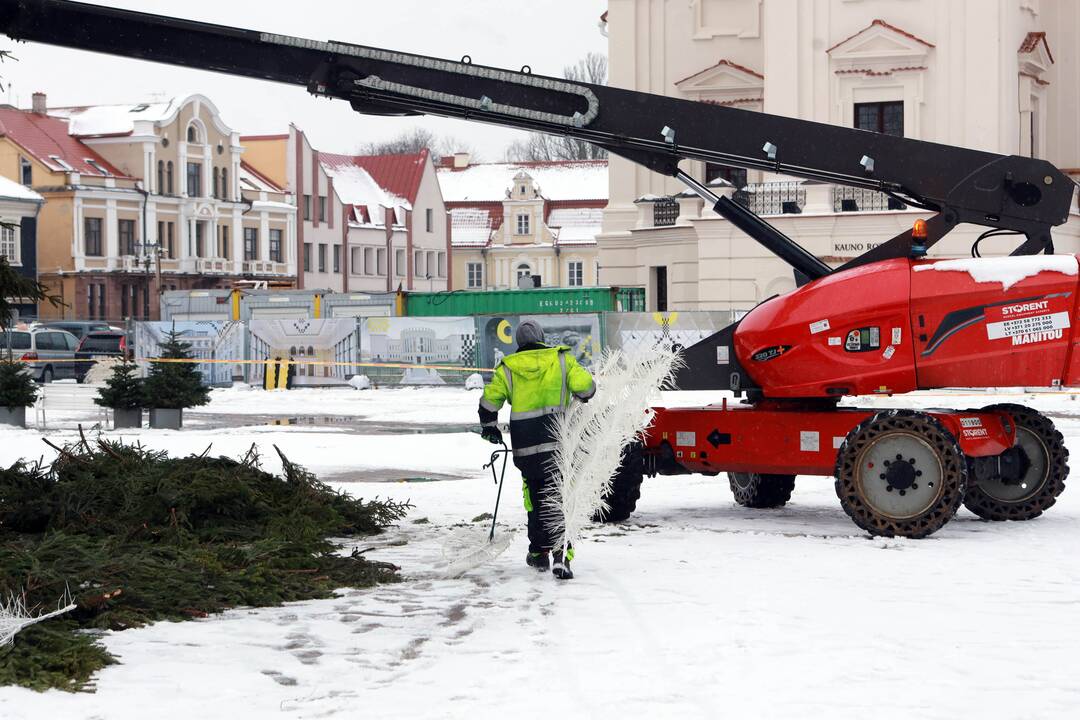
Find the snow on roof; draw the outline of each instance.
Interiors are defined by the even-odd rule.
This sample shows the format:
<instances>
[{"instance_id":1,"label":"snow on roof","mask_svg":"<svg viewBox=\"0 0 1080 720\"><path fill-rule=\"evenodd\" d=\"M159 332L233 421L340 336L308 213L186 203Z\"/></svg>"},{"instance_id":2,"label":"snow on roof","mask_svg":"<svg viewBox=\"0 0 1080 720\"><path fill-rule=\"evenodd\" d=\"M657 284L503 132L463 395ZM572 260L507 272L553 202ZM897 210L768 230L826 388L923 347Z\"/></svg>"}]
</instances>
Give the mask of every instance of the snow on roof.
<instances>
[{"instance_id":1,"label":"snow on roof","mask_svg":"<svg viewBox=\"0 0 1080 720\"><path fill-rule=\"evenodd\" d=\"M554 230L558 229L557 237L559 245L576 244L594 244L596 236L601 232L603 214L603 210L599 208L558 208L551 211L547 225Z\"/></svg>"},{"instance_id":2,"label":"snow on roof","mask_svg":"<svg viewBox=\"0 0 1080 720\"><path fill-rule=\"evenodd\" d=\"M437 176L446 202L502 201L506 199L506 190L514 185L513 178L522 170L532 177L536 186L544 198L557 201L570 200L606 200L608 196L608 164L606 160L592 161L516 163L492 163L471 165L465 169L439 168Z\"/></svg>"},{"instance_id":3,"label":"snow on roof","mask_svg":"<svg viewBox=\"0 0 1080 720\"><path fill-rule=\"evenodd\" d=\"M173 99L166 102L57 108L50 108L48 112L53 116L69 119L69 131L72 136L82 137L121 135L130 135L134 130L134 125L138 121L160 122L169 118L177 109L178 100Z\"/></svg>"},{"instance_id":4,"label":"snow on roof","mask_svg":"<svg viewBox=\"0 0 1080 720\"><path fill-rule=\"evenodd\" d=\"M286 192L275 183L265 176L260 173L252 166L246 162L242 161L239 179L244 188L258 192L278 193L278 194Z\"/></svg>"},{"instance_id":5,"label":"snow on roof","mask_svg":"<svg viewBox=\"0 0 1080 720\"><path fill-rule=\"evenodd\" d=\"M392 194L380 186L368 171L358 165L327 162L320 153L321 164L324 170L333 180L335 192L345 205L366 206L371 217L382 217L382 212L371 212L374 207L411 209L410 203L405 199Z\"/></svg>"},{"instance_id":6,"label":"snow on roof","mask_svg":"<svg viewBox=\"0 0 1080 720\"><path fill-rule=\"evenodd\" d=\"M43 202L42 196L30 189L6 177L0 176L0 198L30 201L35 202Z\"/></svg>"},{"instance_id":7,"label":"snow on roof","mask_svg":"<svg viewBox=\"0 0 1080 720\"><path fill-rule=\"evenodd\" d=\"M29 111L0 107L0 137L8 137L53 172L74 172L93 177L111 176L121 178L128 178L125 174L113 166L93 149L69 134L67 119L33 113Z\"/></svg>"},{"instance_id":8,"label":"snow on roof","mask_svg":"<svg viewBox=\"0 0 1080 720\"><path fill-rule=\"evenodd\" d=\"M1045 272L1056 272L1068 275L1078 275L1078 261L1075 255L1035 255L986 258L975 258L948 260L922 264L913 266L916 272L931 271L948 271L967 272L975 282L983 283L998 282L1007 290L1024 279Z\"/></svg>"},{"instance_id":9,"label":"snow on roof","mask_svg":"<svg viewBox=\"0 0 1080 720\"><path fill-rule=\"evenodd\" d=\"M460 208L450 210L451 222L451 237L452 245L456 247L485 247L490 240L492 228L492 219L489 210L467 208Z\"/></svg>"}]
</instances>

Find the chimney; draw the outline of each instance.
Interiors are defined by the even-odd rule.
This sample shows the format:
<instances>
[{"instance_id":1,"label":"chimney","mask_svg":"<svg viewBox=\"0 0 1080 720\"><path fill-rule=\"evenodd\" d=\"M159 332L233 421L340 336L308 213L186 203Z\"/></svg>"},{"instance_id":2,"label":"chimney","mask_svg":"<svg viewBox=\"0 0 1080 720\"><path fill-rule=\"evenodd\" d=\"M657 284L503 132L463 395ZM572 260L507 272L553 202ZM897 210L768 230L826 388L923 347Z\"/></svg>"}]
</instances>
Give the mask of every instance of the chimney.
<instances>
[{"instance_id":1,"label":"chimney","mask_svg":"<svg viewBox=\"0 0 1080 720\"><path fill-rule=\"evenodd\" d=\"M43 115L47 113L47 97L45 93L39 92L35 92L32 97L32 113Z\"/></svg>"},{"instance_id":2,"label":"chimney","mask_svg":"<svg viewBox=\"0 0 1080 720\"><path fill-rule=\"evenodd\" d=\"M470 153L466 152L459 152L454 154L453 159L453 169L461 169L468 168L470 164Z\"/></svg>"}]
</instances>

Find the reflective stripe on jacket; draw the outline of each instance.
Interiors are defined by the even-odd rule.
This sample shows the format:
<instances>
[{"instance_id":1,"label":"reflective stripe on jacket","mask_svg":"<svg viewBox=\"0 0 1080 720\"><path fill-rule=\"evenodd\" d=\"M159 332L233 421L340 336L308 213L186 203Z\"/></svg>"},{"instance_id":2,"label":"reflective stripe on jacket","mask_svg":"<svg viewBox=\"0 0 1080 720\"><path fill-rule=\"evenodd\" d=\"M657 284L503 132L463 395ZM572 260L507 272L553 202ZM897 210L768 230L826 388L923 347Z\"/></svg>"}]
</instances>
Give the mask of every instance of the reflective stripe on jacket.
<instances>
[{"instance_id":1,"label":"reflective stripe on jacket","mask_svg":"<svg viewBox=\"0 0 1080 720\"><path fill-rule=\"evenodd\" d=\"M518 351L504 358L495 369L491 382L485 388L480 403L482 425L492 425L496 423L495 415L508 400L511 408L510 423L511 439L515 458L523 458L555 450L555 444L550 422L551 416L561 412L569 403L571 398L590 399L595 392L595 383L589 372L578 364L566 346Z\"/></svg>"}]
</instances>

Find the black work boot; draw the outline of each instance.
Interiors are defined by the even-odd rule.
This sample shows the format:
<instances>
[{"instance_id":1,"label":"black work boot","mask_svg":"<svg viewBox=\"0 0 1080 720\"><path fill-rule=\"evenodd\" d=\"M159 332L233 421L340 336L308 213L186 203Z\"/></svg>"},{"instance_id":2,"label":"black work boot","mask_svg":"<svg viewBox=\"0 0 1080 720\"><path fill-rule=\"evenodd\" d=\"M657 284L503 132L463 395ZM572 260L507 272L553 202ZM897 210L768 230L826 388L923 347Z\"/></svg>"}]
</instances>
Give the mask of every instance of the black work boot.
<instances>
[{"instance_id":1,"label":"black work boot","mask_svg":"<svg viewBox=\"0 0 1080 720\"><path fill-rule=\"evenodd\" d=\"M568 580L574 577L572 570L570 568L570 561L573 557L573 550L571 549L566 554L565 559L562 550L557 550L553 552L552 574L559 580Z\"/></svg>"},{"instance_id":2,"label":"black work boot","mask_svg":"<svg viewBox=\"0 0 1080 720\"><path fill-rule=\"evenodd\" d=\"M542 572L548 570L550 566L550 558L548 550L544 550L539 552L529 552L526 557L526 564Z\"/></svg>"}]
</instances>

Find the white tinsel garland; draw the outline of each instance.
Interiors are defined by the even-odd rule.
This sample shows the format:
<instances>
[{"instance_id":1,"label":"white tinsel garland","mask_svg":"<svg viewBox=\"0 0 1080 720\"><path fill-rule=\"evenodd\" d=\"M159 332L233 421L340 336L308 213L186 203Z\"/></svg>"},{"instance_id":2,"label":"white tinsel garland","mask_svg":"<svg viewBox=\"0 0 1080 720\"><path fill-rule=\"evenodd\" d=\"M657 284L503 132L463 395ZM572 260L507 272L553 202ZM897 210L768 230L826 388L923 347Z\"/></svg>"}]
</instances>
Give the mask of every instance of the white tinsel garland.
<instances>
[{"instance_id":1,"label":"white tinsel garland","mask_svg":"<svg viewBox=\"0 0 1080 720\"><path fill-rule=\"evenodd\" d=\"M0 647L12 644L17 633L27 627L64 614L76 608L76 604L72 601L69 593L59 601L56 610L36 616L31 616L22 598L12 596L6 603L0 603Z\"/></svg>"},{"instance_id":2,"label":"white tinsel garland","mask_svg":"<svg viewBox=\"0 0 1080 720\"><path fill-rule=\"evenodd\" d=\"M604 351L593 372L598 392L588 403L573 402L555 421L557 448L554 453L552 482L547 491L550 499L543 521L555 539L555 547L564 549L578 541L596 513L606 512L605 496L609 493L625 447L640 438L652 420L651 406L660 389L670 384L679 362L678 351L669 347L658 346L650 349L627 352L616 350Z\"/></svg>"}]
</instances>

